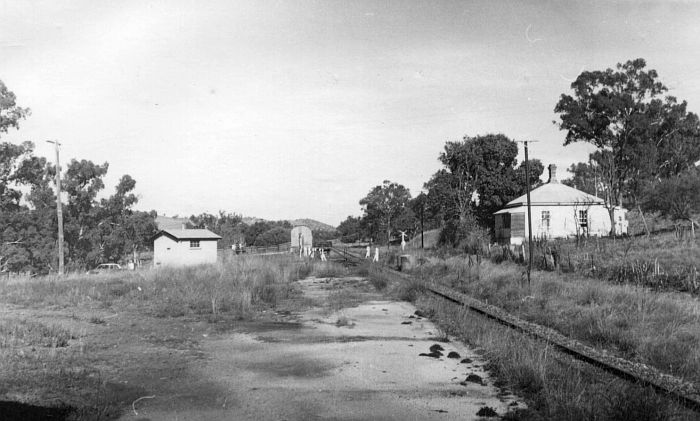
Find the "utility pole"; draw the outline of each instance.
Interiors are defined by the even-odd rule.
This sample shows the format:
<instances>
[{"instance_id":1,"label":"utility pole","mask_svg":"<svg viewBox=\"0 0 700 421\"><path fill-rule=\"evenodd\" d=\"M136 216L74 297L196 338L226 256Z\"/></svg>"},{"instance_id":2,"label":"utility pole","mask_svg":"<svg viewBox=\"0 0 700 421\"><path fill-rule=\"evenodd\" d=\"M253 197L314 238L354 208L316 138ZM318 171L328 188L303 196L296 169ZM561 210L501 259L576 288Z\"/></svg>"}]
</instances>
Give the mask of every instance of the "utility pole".
<instances>
[{"instance_id":1,"label":"utility pole","mask_svg":"<svg viewBox=\"0 0 700 421\"><path fill-rule=\"evenodd\" d=\"M61 144L57 141L47 140L47 143L51 143L55 145L56 159L56 174L55 178L56 188L56 204L58 224L58 261L59 259L58 276L64 276L64 260L63 245L64 241L63 228L63 222L61 198L61 183L60 174L61 172L59 154L59 148Z\"/></svg>"},{"instance_id":2,"label":"utility pole","mask_svg":"<svg viewBox=\"0 0 700 421\"><path fill-rule=\"evenodd\" d=\"M421 207L421 221L420 219L421 225L421 249L424 249L424 216L425 200L425 196L421 191L420 197L421 197L420 201Z\"/></svg>"},{"instance_id":3,"label":"utility pole","mask_svg":"<svg viewBox=\"0 0 700 421\"><path fill-rule=\"evenodd\" d=\"M527 213L528 223L528 262L527 273L528 289L530 289L531 283L531 275L533 259L532 232L531 210L530 187L529 169L528 148L528 142L538 142L536 141L518 141L524 143L524 147L526 178Z\"/></svg>"}]
</instances>

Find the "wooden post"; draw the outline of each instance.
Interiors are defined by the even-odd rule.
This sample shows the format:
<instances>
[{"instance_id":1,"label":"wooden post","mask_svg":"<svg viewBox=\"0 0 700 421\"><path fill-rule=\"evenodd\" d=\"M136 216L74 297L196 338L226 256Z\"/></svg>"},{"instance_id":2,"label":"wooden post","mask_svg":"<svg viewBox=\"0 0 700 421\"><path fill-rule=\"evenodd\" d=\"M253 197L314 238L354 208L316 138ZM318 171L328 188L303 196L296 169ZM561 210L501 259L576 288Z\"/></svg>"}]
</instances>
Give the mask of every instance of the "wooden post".
<instances>
[{"instance_id":1,"label":"wooden post","mask_svg":"<svg viewBox=\"0 0 700 421\"><path fill-rule=\"evenodd\" d=\"M61 198L61 181L60 174L61 170L59 156L59 147L61 144L57 141L47 141L48 143L52 143L55 145L56 161L56 174L55 178L56 190L56 206L58 225L58 276L64 276L64 255L63 248L64 244L63 221Z\"/></svg>"},{"instance_id":2,"label":"wooden post","mask_svg":"<svg viewBox=\"0 0 700 421\"><path fill-rule=\"evenodd\" d=\"M526 168L526 193L527 201L528 223L528 265L527 272L528 288L530 288L531 282L531 274L533 257L532 242L532 234L531 211L530 185L529 172L528 147L528 141L524 141L524 149Z\"/></svg>"}]
</instances>

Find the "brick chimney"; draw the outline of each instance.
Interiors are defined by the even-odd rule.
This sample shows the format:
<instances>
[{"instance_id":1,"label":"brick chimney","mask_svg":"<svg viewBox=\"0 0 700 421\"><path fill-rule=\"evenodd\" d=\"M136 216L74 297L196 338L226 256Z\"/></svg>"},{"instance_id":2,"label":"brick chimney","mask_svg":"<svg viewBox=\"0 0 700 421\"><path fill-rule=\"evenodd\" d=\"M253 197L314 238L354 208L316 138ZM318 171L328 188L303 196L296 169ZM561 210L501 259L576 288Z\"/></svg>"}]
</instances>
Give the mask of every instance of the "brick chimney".
<instances>
[{"instance_id":1,"label":"brick chimney","mask_svg":"<svg viewBox=\"0 0 700 421\"><path fill-rule=\"evenodd\" d=\"M183 230L186 230L187 228L186 223L182 223L181 225L181 229Z\"/></svg>"},{"instance_id":2,"label":"brick chimney","mask_svg":"<svg viewBox=\"0 0 700 421\"><path fill-rule=\"evenodd\" d=\"M557 168L555 164L551 164L548 166L549 172L549 178L548 183L553 183L551 184L558 183L558 181L556 175L556 168Z\"/></svg>"}]
</instances>

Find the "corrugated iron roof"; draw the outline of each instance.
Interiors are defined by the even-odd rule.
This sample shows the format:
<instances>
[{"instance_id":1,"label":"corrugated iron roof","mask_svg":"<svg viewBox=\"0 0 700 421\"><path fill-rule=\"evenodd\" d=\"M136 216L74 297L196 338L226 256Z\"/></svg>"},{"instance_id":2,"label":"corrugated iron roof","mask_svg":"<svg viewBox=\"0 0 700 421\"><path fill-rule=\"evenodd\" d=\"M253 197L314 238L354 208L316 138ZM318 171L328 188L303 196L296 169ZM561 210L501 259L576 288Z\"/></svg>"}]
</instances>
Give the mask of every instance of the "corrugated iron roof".
<instances>
[{"instance_id":1,"label":"corrugated iron roof","mask_svg":"<svg viewBox=\"0 0 700 421\"><path fill-rule=\"evenodd\" d=\"M199 240L215 239L217 240L222 238L222 237L206 229L163 229L155 236L157 237L162 234L166 234L177 239L184 240L192 240L201 239Z\"/></svg>"}]
</instances>

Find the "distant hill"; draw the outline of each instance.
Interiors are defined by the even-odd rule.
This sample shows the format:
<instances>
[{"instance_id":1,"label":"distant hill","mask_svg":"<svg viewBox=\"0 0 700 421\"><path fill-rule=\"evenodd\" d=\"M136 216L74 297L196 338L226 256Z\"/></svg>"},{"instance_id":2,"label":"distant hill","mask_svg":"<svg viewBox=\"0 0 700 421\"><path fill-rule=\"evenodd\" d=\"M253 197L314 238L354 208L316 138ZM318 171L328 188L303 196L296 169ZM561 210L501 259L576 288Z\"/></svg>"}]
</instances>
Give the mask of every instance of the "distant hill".
<instances>
[{"instance_id":1,"label":"distant hill","mask_svg":"<svg viewBox=\"0 0 700 421\"><path fill-rule=\"evenodd\" d=\"M299 225L303 225L307 226L313 230L334 231L335 227L332 226L313 219L305 218L301 218L303 219L286 220L294 226ZM242 222L248 225L251 225L257 222L265 221L264 219L255 217L243 217Z\"/></svg>"}]
</instances>

